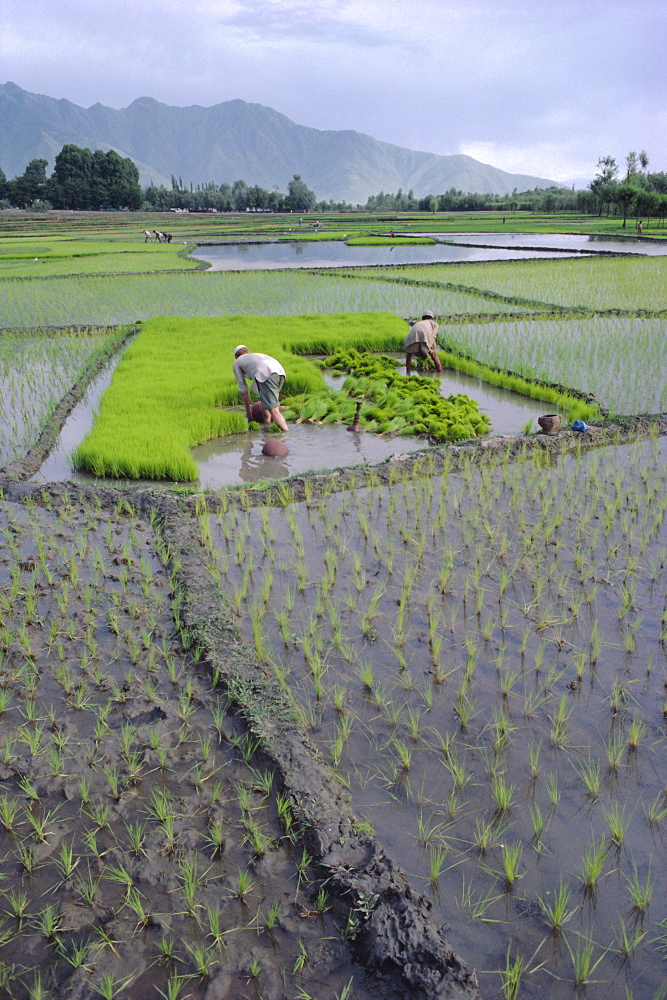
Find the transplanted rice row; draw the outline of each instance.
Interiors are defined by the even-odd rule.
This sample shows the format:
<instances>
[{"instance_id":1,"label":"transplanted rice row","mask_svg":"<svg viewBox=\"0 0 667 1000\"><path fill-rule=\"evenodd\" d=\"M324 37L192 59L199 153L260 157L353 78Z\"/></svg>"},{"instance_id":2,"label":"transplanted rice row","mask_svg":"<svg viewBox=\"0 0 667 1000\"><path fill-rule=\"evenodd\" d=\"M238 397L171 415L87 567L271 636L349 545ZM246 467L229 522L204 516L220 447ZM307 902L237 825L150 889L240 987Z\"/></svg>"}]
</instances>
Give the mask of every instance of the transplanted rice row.
<instances>
[{"instance_id":1,"label":"transplanted rice row","mask_svg":"<svg viewBox=\"0 0 667 1000\"><path fill-rule=\"evenodd\" d=\"M119 344L126 332L122 329L93 328L58 331L8 332L0 334L0 426L2 430L0 441L0 467L24 455L46 425L55 407L72 385L81 379L99 357L105 355L115 344Z\"/></svg>"},{"instance_id":2,"label":"transplanted rice row","mask_svg":"<svg viewBox=\"0 0 667 1000\"><path fill-rule=\"evenodd\" d=\"M151 529L120 502L113 515L93 501L53 509L44 493L45 507L1 502L0 525L5 541L0 561L0 867L2 877L0 991L18 1000L39 996L96 995L169 995L176 978L190 997L203 998L214 981L237 996L245 996L249 982L289 1000L301 990L332 1000L354 983L355 996L373 996L347 958L347 947L332 919L326 891L314 883L310 860L297 845L286 808L278 812L272 773L254 766L255 744L227 711L229 702L198 664L202 654L185 632L173 634L182 598L157 555L163 548Z\"/></svg>"},{"instance_id":3,"label":"transplanted rice row","mask_svg":"<svg viewBox=\"0 0 667 1000\"><path fill-rule=\"evenodd\" d=\"M468 464L450 475L326 496L326 492L280 509L231 510L210 519L208 531L249 641L296 696L310 731L384 845L429 893L442 919L452 923L452 899L459 914L449 933L455 949L476 957L482 995L495 995L508 944L525 965L521 996L567 997L583 981L592 1000L628 989L631 996L652 998L663 984L667 890L662 833L667 814L665 711L667 627L667 474L665 438L611 447L546 462Z\"/></svg>"}]
</instances>

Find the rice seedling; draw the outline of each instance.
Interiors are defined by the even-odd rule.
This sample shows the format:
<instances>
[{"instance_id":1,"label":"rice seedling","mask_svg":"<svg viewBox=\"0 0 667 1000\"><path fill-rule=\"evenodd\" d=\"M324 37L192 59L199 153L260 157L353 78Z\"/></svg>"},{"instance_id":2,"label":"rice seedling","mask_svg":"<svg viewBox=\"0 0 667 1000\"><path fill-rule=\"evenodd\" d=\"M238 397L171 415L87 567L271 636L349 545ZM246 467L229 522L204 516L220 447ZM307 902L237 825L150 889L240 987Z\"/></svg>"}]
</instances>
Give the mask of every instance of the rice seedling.
<instances>
[{"instance_id":1,"label":"rice seedling","mask_svg":"<svg viewBox=\"0 0 667 1000\"><path fill-rule=\"evenodd\" d=\"M511 892L517 880L523 877L523 873L520 872L522 859L523 845L519 842L507 844L503 844L501 848L502 868L500 874L504 882L505 888L507 892Z\"/></svg>"},{"instance_id":2,"label":"rice seedling","mask_svg":"<svg viewBox=\"0 0 667 1000\"><path fill-rule=\"evenodd\" d=\"M80 942L72 941L69 946L69 951L61 942L59 945L59 953L74 970L81 969L89 974L93 971L92 967L88 963L91 950L90 940L86 939Z\"/></svg>"},{"instance_id":3,"label":"rice seedling","mask_svg":"<svg viewBox=\"0 0 667 1000\"><path fill-rule=\"evenodd\" d=\"M5 912L14 919L20 928L25 917L29 903L27 893L21 890L9 889L5 895L4 900L7 906Z\"/></svg>"},{"instance_id":4,"label":"rice seedling","mask_svg":"<svg viewBox=\"0 0 667 1000\"><path fill-rule=\"evenodd\" d=\"M57 856L55 862L60 880L55 888L65 885L71 885L74 873L78 867L81 857L75 852L73 843L67 844L63 843Z\"/></svg>"},{"instance_id":5,"label":"rice seedling","mask_svg":"<svg viewBox=\"0 0 667 1000\"><path fill-rule=\"evenodd\" d=\"M563 884L562 877L558 889L552 894L545 894L538 897L538 903L545 921L554 935L560 934L564 926L577 912L578 906L570 907L571 891L569 887Z\"/></svg>"},{"instance_id":6,"label":"rice seedling","mask_svg":"<svg viewBox=\"0 0 667 1000\"><path fill-rule=\"evenodd\" d=\"M101 879L101 875L93 875L90 868L90 864L88 861L87 866L87 870L85 875L80 874L73 879L73 888L77 894L85 904L92 907L94 903L96 893Z\"/></svg>"},{"instance_id":7,"label":"rice seedling","mask_svg":"<svg viewBox=\"0 0 667 1000\"><path fill-rule=\"evenodd\" d=\"M57 943L59 934L61 933L62 927L63 916L56 906L49 904L41 911L36 914L33 921L33 925L44 937L49 944Z\"/></svg>"},{"instance_id":8,"label":"rice seedling","mask_svg":"<svg viewBox=\"0 0 667 1000\"><path fill-rule=\"evenodd\" d=\"M591 799L596 800L599 798L601 781L601 768L599 762L594 760L589 756L587 760L583 760L578 762L573 762L573 767L583 782Z\"/></svg>"},{"instance_id":9,"label":"rice seedling","mask_svg":"<svg viewBox=\"0 0 667 1000\"><path fill-rule=\"evenodd\" d=\"M507 947L505 958L505 968L498 971L501 977L501 989L504 1000L518 1000L521 983L526 969L526 962L520 951L512 957L512 943L510 942Z\"/></svg>"},{"instance_id":10,"label":"rice seedling","mask_svg":"<svg viewBox=\"0 0 667 1000\"><path fill-rule=\"evenodd\" d=\"M618 925L614 932L614 936L616 944L611 950L615 953L621 956L622 961L628 961L633 955L639 945L647 935L648 932L635 925L629 931L623 918L619 915Z\"/></svg>"},{"instance_id":11,"label":"rice seedling","mask_svg":"<svg viewBox=\"0 0 667 1000\"><path fill-rule=\"evenodd\" d=\"M239 869L236 881L236 885L232 891L234 897L243 902L250 896L255 888L255 883L247 870Z\"/></svg>"},{"instance_id":12,"label":"rice seedling","mask_svg":"<svg viewBox=\"0 0 667 1000\"><path fill-rule=\"evenodd\" d=\"M605 862L608 848L606 838L602 838L598 841L592 840L587 847L579 866L579 876L584 892L592 894L596 889L605 866Z\"/></svg>"},{"instance_id":13,"label":"rice seedling","mask_svg":"<svg viewBox=\"0 0 667 1000\"><path fill-rule=\"evenodd\" d=\"M496 809L496 814L501 817L512 808L515 786L507 783L504 774L492 774L490 778L490 785L491 793Z\"/></svg>"},{"instance_id":14,"label":"rice seedling","mask_svg":"<svg viewBox=\"0 0 667 1000\"><path fill-rule=\"evenodd\" d=\"M436 846L431 846L429 853L429 869L428 882L432 889L437 888L439 879L445 868L446 859L449 852L444 847Z\"/></svg>"},{"instance_id":15,"label":"rice seedling","mask_svg":"<svg viewBox=\"0 0 667 1000\"><path fill-rule=\"evenodd\" d=\"M628 732L627 741L628 750L632 752L636 751L647 733L647 727L643 720L635 714L632 718Z\"/></svg>"},{"instance_id":16,"label":"rice seedling","mask_svg":"<svg viewBox=\"0 0 667 1000\"><path fill-rule=\"evenodd\" d=\"M595 953L596 943L589 937L578 934L578 941L576 947L572 948L568 939L564 939L573 967L574 980L576 987L585 986L594 981L592 977L607 953L608 949L604 949L596 958Z\"/></svg>"},{"instance_id":17,"label":"rice seedling","mask_svg":"<svg viewBox=\"0 0 667 1000\"><path fill-rule=\"evenodd\" d=\"M18 819L20 808L19 804L16 800L8 798L7 794L3 794L0 798L0 822L4 827L7 833L16 834L18 827Z\"/></svg>"},{"instance_id":18,"label":"rice seedling","mask_svg":"<svg viewBox=\"0 0 667 1000\"><path fill-rule=\"evenodd\" d=\"M605 750L608 762L609 769L616 773L622 766L626 748L626 744L621 734L616 732L612 731L605 740Z\"/></svg>"},{"instance_id":19,"label":"rice seedling","mask_svg":"<svg viewBox=\"0 0 667 1000\"><path fill-rule=\"evenodd\" d=\"M532 742L528 744L528 770L531 778L534 782L539 776L540 768L541 740L536 743Z\"/></svg>"},{"instance_id":20,"label":"rice seedling","mask_svg":"<svg viewBox=\"0 0 667 1000\"><path fill-rule=\"evenodd\" d=\"M293 965L293 975L300 973L309 962L309 958L306 946L304 944L302 938L297 938L298 952Z\"/></svg>"},{"instance_id":21,"label":"rice seedling","mask_svg":"<svg viewBox=\"0 0 667 1000\"><path fill-rule=\"evenodd\" d=\"M181 1000L182 992L185 988L190 980L189 976L172 973L168 978L165 991L156 987L157 992L163 997L163 1000Z\"/></svg>"},{"instance_id":22,"label":"rice seedling","mask_svg":"<svg viewBox=\"0 0 667 1000\"><path fill-rule=\"evenodd\" d=\"M99 981L90 983L90 988L96 993L102 997L102 1000L113 1000L125 989L130 985L134 978L134 973L124 979L116 979L114 972L106 972L101 975Z\"/></svg>"},{"instance_id":23,"label":"rice seedling","mask_svg":"<svg viewBox=\"0 0 667 1000\"><path fill-rule=\"evenodd\" d=\"M625 840L627 831L632 817L632 813L628 814L626 803L620 804L615 800L608 806L603 808L603 815L609 831L609 838L611 842L616 848L620 848L623 844Z\"/></svg>"},{"instance_id":24,"label":"rice seedling","mask_svg":"<svg viewBox=\"0 0 667 1000\"><path fill-rule=\"evenodd\" d=\"M646 809L646 817L650 826L656 825L663 821L667 816L667 803L664 792L660 792Z\"/></svg>"},{"instance_id":25,"label":"rice seedling","mask_svg":"<svg viewBox=\"0 0 667 1000\"><path fill-rule=\"evenodd\" d=\"M625 875L629 894L632 905L632 912L643 917L650 905L653 894L654 882L651 876L651 867L649 863L645 878L641 881L636 863L632 863L632 874L629 876Z\"/></svg>"}]
</instances>

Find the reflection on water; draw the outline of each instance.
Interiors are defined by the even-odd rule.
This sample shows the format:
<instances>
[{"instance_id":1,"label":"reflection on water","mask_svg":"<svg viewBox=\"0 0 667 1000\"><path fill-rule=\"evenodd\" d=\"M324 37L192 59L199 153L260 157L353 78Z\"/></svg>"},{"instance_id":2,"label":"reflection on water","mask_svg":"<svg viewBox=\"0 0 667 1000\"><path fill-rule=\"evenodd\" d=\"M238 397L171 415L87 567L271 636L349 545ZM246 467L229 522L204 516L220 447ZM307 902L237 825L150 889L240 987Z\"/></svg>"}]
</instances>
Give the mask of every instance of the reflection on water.
<instances>
[{"instance_id":1,"label":"reflection on water","mask_svg":"<svg viewBox=\"0 0 667 1000\"><path fill-rule=\"evenodd\" d=\"M293 475L348 466L379 463L397 453L407 453L429 447L425 441L407 437L384 437L374 434L350 433L345 426L295 424L283 439L288 444L289 452L286 457L274 458L262 454L263 443L275 435L265 432L251 432L209 442L193 449L193 456L199 465L201 487L209 488L268 479L278 479Z\"/></svg>"}]
</instances>

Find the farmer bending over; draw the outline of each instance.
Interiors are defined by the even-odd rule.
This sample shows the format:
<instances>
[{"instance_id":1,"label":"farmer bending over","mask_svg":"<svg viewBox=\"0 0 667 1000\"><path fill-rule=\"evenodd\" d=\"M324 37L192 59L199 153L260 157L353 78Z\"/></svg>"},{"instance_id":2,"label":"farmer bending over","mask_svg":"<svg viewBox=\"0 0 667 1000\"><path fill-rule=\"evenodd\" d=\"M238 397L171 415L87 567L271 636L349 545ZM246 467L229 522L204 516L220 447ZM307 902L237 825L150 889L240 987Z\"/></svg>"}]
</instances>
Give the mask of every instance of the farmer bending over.
<instances>
[{"instance_id":1,"label":"farmer bending over","mask_svg":"<svg viewBox=\"0 0 667 1000\"><path fill-rule=\"evenodd\" d=\"M410 375L412 366L412 356L416 355L422 358L431 358L438 373L442 373L442 366L436 350L437 342L438 325L435 321L431 311L425 311L422 315L422 320L413 324L404 344L406 355L406 374Z\"/></svg>"},{"instance_id":2,"label":"farmer bending over","mask_svg":"<svg viewBox=\"0 0 667 1000\"><path fill-rule=\"evenodd\" d=\"M288 426L279 409L279 394L285 378L285 371L278 361L264 353L250 353L245 345L240 345L235 348L233 369L245 406L248 422L252 419L247 381L251 382L254 393L260 398L265 423L274 422L284 432L288 432Z\"/></svg>"}]
</instances>

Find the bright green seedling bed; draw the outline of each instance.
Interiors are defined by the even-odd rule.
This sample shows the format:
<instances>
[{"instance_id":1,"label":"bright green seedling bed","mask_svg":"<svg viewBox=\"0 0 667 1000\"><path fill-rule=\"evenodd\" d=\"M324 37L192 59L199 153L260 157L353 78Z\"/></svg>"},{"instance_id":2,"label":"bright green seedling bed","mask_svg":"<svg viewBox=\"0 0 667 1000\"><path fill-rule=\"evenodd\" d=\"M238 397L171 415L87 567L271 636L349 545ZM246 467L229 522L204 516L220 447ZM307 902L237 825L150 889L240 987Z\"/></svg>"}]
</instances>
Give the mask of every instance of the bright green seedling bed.
<instances>
[{"instance_id":1,"label":"bright green seedling bed","mask_svg":"<svg viewBox=\"0 0 667 1000\"><path fill-rule=\"evenodd\" d=\"M189 448L208 440L246 430L246 418L232 369L234 347L243 341L251 349L272 355L283 364L288 375L282 396L318 393L324 389L323 373L303 355L329 354L341 346L356 345L375 351L400 349L405 335L405 323L391 313L290 317L255 317L241 316L215 319L164 317L149 321L126 351L101 402L93 429L72 456L76 467L101 475L139 479L195 481L199 473Z\"/></svg>"},{"instance_id":2,"label":"bright green seedling bed","mask_svg":"<svg viewBox=\"0 0 667 1000\"><path fill-rule=\"evenodd\" d=\"M477 403L464 394L451 395L445 399L439 392L439 381L426 377L408 377L395 371L400 362L388 357L376 357L356 351L342 349L324 360L323 365L350 373L339 392L324 390L314 395L304 394L287 400L289 408L284 415L289 420L329 423L352 422L355 415L357 399L362 402L358 423L363 430L384 433L424 436L439 443L468 439L483 435L491 429L488 417L480 411Z\"/></svg>"},{"instance_id":3,"label":"bright green seedling bed","mask_svg":"<svg viewBox=\"0 0 667 1000\"><path fill-rule=\"evenodd\" d=\"M421 245L434 245L437 241L427 237L422 237L398 236L394 237L386 236L372 236L366 236L354 237L345 241L348 246L363 246L406 245L410 244Z\"/></svg>"}]
</instances>

